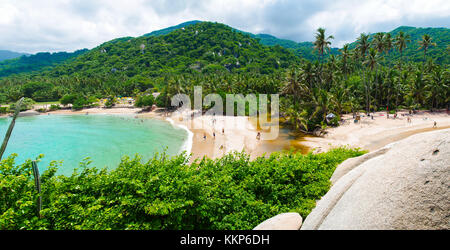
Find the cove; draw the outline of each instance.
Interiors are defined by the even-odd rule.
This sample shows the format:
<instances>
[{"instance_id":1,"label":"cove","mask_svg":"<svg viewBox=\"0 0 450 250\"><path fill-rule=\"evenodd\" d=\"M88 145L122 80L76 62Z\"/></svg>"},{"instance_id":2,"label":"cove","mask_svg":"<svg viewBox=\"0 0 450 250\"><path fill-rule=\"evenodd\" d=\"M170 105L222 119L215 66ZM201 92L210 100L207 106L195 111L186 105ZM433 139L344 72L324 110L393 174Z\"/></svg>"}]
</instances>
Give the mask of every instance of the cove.
<instances>
[{"instance_id":1,"label":"cove","mask_svg":"<svg viewBox=\"0 0 450 250\"><path fill-rule=\"evenodd\" d=\"M63 161L63 165L59 167L57 174L71 175L74 169L79 167L79 163L88 156L92 162L89 166L92 167L113 169L117 167L123 156L127 155L133 158L135 154L141 155L144 161L151 159L155 153L165 152L169 155L177 155L187 148L188 132L165 121L154 119L136 119L131 115L40 115L31 117L22 117L18 118L3 158L5 158L13 153L17 153L16 163L20 164L29 159L34 159L41 154L45 155L38 164L40 171L44 171L52 160ZM0 135L2 140L12 118L0 118Z\"/></svg>"}]
</instances>

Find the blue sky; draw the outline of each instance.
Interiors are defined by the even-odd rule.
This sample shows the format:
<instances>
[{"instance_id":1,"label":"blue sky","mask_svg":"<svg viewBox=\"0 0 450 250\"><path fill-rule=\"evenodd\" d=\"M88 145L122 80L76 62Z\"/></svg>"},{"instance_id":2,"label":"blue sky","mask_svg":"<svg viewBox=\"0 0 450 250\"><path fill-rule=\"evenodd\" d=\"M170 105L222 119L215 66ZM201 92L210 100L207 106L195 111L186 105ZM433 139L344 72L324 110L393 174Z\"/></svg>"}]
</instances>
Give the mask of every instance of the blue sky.
<instances>
[{"instance_id":1,"label":"blue sky","mask_svg":"<svg viewBox=\"0 0 450 250\"><path fill-rule=\"evenodd\" d=\"M152 31L192 20L214 21L224 23L241 30L256 33L266 33L299 42L313 40L315 30L319 27L324 27L328 33L335 37L332 46L339 47L346 42L352 42L361 32L372 33L383 31L389 31L401 25L424 27L450 27L450 0L392 0L388 1L376 0L245 0L131 0L124 1L114 0L0 0L0 49L33 53L41 51L71 51L83 48L92 48L106 41L122 36L139 36Z\"/></svg>"}]
</instances>

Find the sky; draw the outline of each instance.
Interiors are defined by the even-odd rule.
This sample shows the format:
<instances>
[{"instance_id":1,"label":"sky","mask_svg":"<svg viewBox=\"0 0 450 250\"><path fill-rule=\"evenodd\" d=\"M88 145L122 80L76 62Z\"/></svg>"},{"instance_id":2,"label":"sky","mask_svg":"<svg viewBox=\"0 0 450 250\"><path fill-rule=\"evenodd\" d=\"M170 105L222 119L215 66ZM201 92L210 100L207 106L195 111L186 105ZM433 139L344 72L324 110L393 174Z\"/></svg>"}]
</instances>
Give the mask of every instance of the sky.
<instances>
[{"instance_id":1,"label":"sky","mask_svg":"<svg viewBox=\"0 0 450 250\"><path fill-rule=\"evenodd\" d=\"M46 51L72 51L84 48L92 49L102 43L119 37L130 36L134 37L191 20L220 22L241 30L256 33L264 33L299 42L314 40L314 32L320 27L326 28L326 33L335 37L331 47L341 47L344 43L353 41L362 33L388 32L400 26L431 27L450 27L450 0L342 0L338 1L332 0L125 0L0 0L0 49L31 53Z\"/></svg>"}]
</instances>

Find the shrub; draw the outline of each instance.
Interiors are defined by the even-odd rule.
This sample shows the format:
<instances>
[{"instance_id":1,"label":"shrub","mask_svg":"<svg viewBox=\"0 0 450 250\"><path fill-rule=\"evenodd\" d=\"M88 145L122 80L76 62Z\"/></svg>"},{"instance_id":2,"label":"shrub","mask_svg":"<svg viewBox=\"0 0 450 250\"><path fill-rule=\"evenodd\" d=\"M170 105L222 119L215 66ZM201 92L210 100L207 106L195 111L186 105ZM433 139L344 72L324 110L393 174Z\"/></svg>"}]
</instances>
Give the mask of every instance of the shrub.
<instances>
[{"instance_id":1,"label":"shrub","mask_svg":"<svg viewBox=\"0 0 450 250\"><path fill-rule=\"evenodd\" d=\"M64 95L60 100L60 103L65 106L69 104L73 104L78 97L76 94L66 94L68 95Z\"/></svg>"},{"instance_id":2,"label":"shrub","mask_svg":"<svg viewBox=\"0 0 450 250\"><path fill-rule=\"evenodd\" d=\"M283 212L299 212L304 219L315 205L316 201L330 189L330 177L339 163L350 157L359 156L363 152L341 148L326 153L305 155L286 153L274 153L268 158L261 157L253 161L244 153L229 154L220 159L214 160L207 159L188 165L189 159L182 155L170 158L163 154L143 163L138 156L133 159L125 156L117 168L111 171L88 168L88 162L82 162L79 169L69 176L55 176L57 165L55 161L42 175L41 181L43 202L42 219L38 219L36 212L36 202L37 194L34 187L30 160L21 165L14 164L15 154L0 162L0 189L4 195L0 201L0 229L55 229L68 230L93 229L251 229L266 219Z\"/></svg>"},{"instance_id":3,"label":"shrub","mask_svg":"<svg viewBox=\"0 0 450 250\"><path fill-rule=\"evenodd\" d=\"M150 95L143 95L138 97L135 103L135 106L138 107L151 107L155 102L155 97L154 99L153 95L149 94Z\"/></svg>"},{"instance_id":4,"label":"shrub","mask_svg":"<svg viewBox=\"0 0 450 250\"><path fill-rule=\"evenodd\" d=\"M9 112L9 107L0 107L0 114L5 114Z\"/></svg>"},{"instance_id":5,"label":"shrub","mask_svg":"<svg viewBox=\"0 0 450 250\"><path fill-rule=\"evenodd\" d=\"M86 104L87 104L85 99L81 97L79 97L79 98L75 100L72 106L72 109L75 110L79 110L83 109Z\"/></svg>"},{"instance_id":6,"label":"shrub","mask_svg":"<svg viewBox=\"0 0 450 250\"><path fill-rule=\"evenodd\" d=\"M60 110L61 109L60 105L54 104L52 104L49 109L51 111Z\"/></svg>"},{"instance_id":7,"label":"shrub","mask_svg":"<svg viewBox=\"0 0 450 250\"><path fill-rule=\"evenodd\" d=\"M110 97L110 99L109 97L105 103L105 107L108 108L113 108L111 107L115 106L116 100L114 97Z\"/></svg>"}]
</instances>

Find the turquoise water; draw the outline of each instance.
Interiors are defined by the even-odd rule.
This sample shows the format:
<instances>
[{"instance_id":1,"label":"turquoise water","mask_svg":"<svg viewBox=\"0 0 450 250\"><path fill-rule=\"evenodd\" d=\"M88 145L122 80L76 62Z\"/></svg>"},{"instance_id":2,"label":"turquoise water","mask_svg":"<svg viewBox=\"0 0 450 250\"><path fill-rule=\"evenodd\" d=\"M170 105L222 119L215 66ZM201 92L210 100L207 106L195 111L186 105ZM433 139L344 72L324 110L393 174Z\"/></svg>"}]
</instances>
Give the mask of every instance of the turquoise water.
<instances>
[{"instance_id":1,"label":"turquoise water","mask_svg":"<svg viewBox=\"0 0 450 250\"><path fill-rule=\"evenodd\" d=\"M174 126L167 122L151 119L136 119L132 116L100 115L43 115L31 117L17 117L16 124L5 152L4 159L12 153L17 153L16 163L21 164L27 159L35 159L40 154L45 154L44 158L38 163L40 171L44 170L52 160L63 160L63 165L58 169L58 174L70 175L84 158L89 157L92 162L91 167L112 169L118 166L122 156L127 155L131 157L138 153L146 160L152 158L155 153L165 151L170 155L176 155L183 150L189 133L185 130ZM12 118L0 118L0 137L2 141Z\"/></svg>"}]
</instances>

